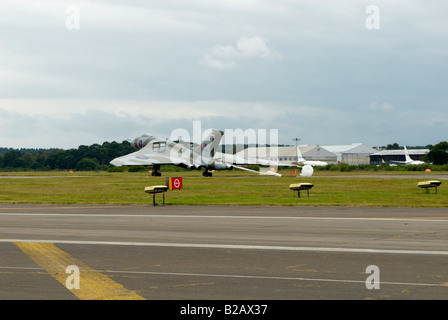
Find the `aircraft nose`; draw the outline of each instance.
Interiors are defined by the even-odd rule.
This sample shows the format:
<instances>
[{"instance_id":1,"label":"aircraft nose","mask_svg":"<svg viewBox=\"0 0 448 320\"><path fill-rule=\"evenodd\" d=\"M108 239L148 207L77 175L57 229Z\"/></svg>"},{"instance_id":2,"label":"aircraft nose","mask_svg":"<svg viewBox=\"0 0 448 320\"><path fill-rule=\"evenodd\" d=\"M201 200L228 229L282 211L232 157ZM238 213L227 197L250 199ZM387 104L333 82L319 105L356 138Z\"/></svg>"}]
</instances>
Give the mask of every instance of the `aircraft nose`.
<instances>
[{"instance_id":1,"label":"aircraft nose","mask_svg":"<svg viewBox=\"0 0 448 320\"><path fill-rule=\"evenodd\" d=\"M114 165L115 166L123 166L123 162L117 159L115 159L111 161L110 164Z\"/></svg>"}]
</instances>

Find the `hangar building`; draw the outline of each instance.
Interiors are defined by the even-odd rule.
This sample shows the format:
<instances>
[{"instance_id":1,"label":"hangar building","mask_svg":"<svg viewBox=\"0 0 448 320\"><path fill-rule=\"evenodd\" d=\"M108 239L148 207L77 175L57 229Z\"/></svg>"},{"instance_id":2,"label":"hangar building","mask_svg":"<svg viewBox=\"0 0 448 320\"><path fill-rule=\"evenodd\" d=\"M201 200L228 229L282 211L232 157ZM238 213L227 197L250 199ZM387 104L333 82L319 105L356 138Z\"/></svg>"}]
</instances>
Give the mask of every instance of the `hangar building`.
<instances>
[{"instance_id":1,"label":"hangar building","mask_svg":"<svg viewBox=\"0 0 448 320\"><path fill-rule=\"evenodd\" d=\"M382 160L387 163L390 163L394 161L405 161L405 153L404 149L402 150L385 150L374 153L370 155L370 164L377 165L382 164ZM417 160L424 161L423 156L431 150L427 149L408 149L409 155L412 160Z\"/></svg>"},{"instance_id":2,"label":"hangar building","mask_svg":"<svg viewBox=\"0 0 448 320\"><path fill-rule=\"evenodd\" d=\"M350 145L342 145L322 146L327 150L337 155L337 163L344 163L352 165L369 164L370 162L370 155L378 151L361 143L353 143Z\"/></svg>"},{"instance_id":3,"label":"hangar building","mask_svg":"<svg viewBox=\"0 0 448 320\"><path fill-rule=\"evenodd\" d=\"M234 154L241 157L257 157L268 160L277 161L296 163L297 157L296 146L280 146L276 148L272 147L250 147L240 151ZM299 146L299 149L303 157L307 160L313 160L324 161L330 164L337 164L337 156L333 153L318 145L313 146Z\"/></svg>"}]
</instances>

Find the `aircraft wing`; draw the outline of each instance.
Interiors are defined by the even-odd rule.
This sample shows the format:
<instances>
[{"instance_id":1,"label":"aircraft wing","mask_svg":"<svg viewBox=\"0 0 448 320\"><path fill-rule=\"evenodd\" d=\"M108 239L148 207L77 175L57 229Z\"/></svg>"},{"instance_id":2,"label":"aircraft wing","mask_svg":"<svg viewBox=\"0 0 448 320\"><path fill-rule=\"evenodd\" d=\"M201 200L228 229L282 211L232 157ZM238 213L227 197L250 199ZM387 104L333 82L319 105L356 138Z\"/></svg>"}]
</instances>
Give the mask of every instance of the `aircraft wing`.
<instances>
[{"instance_id":1,"label":"aircraft wing","mask_svg":"<svg viewBox=\"0 0 448 320\"><path fill-rule=\"evenodd\" d=\"M115 166L126 166L137 165L148 166L157 165L178 164L183 163L183 159L175 159L162 153L163 154L158 154L151 152L146 148L142 148L142 149L127 155L126 155L113 159L110 163Z\"/></svg>"},{"instance_id":2,"label":"aircraft wing","mask_svg":"<svg viewBox=\"0 0 448 320\"><path fill-rule=\"evenodd\" d=\"M294 166L293 164L270 160L258 158L251 158L239 157L234 155L222 153L216 153L215 158L229 165L248 165L271 166L275 166L273 167L283 166L287 167Z\"/></svg>"},{"instance_id":3,"label":"aircraft wing","mask_svg":"<svg viewBox=\"0 0 448 320\"><path fill-rule=\"evenodd\" d=\"M390 163L399 164L406 164L406 161L392 160L391 159Z\"/></svg>"},{"instance_id":4,"label":"aircraft wing","mask_svg":"<svg viewBox=\"0 0 448 320\"><path fill-rule=\"evenodd\" d=\"M288 163L257 158L244 158L229 154L217 153L214 158L221 161L227 165L235 168L256 173L268 175L272 175L281 177L281 175L276 172L275 168L280 167L294 167L295 165ZM257 165L267 167L271 167L271 170L267 170L266 172L259 172L243 167L243 165ZM302 168L302 172L301 176L312 176L314 170L311 165L306 165Z\"/></svg>"}]
</instances>

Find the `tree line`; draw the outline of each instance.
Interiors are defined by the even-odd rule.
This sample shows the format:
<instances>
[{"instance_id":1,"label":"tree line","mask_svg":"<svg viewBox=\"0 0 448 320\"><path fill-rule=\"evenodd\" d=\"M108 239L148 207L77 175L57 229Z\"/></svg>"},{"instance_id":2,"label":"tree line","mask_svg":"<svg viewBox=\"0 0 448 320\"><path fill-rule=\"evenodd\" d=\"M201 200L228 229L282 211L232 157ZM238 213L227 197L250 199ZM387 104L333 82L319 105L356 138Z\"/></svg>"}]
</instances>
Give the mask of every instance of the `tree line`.
<instances>
[{"instance_id":1,"label":"tree line","mask_svg":"<svg viewBox=\"0 0 448 320\"><path fill-rule=\"evenodd\" d=\"M442 141L435 145L418 146L414 147L410 146L407 147L408 150L415 149L429 149L430 151L424 156L423 161L437 165L443 165L448 164L448 141ZM404 149L404 147L400 146L396 143L386 145L380 148L387 150L395 150Z\"/></svg>"},{"instance_id":2,"label":"tree line","mask_svg":"<svg viewBox=\"0 0 448 320\"><path fill-rule=\"evenodd\" d=\"M127 140L120 143L115 142L105 142L101 145L95 144L88 146L82 145L75 149L64 150L62 149L26 149L0 148L0 170L7 171L37 171L60 170L94 171L97 170L107 170L110 166L110 161L115 158L136 151Z\"/></svg>"},{"instance_id":3,"label":"tree line","mask_svg":"<svg viewBox=\"0 0 448 320\"><path fill-rule=\"evenodd\" d=\"M105 142L101 145L95 144L88 146L82 145L75 149L64 150L62 149L26 149L0 148L0 170L5 171L38 171L61 170L93 171L100 170L106 170L111 167L110 162L114 158L136 151L128 141L124 141L120 143L115 142ZM435 165L441 165L448 164L448 142L444 141L432 146L433 145L426 146L431 150L426 155L424 160ZM391 148L401 148L396 144L387 146Z\"/></svg>"},{"instance_id":4,"label":"tree line","mask_svg":"<svg viewBox=\"0 0 448 320\"><path fill-rule=\"evenodd\" d=\"M447 141L443 141L433 146L430 146L430 150L428 154L426 154L424 160L428 162L432 163L436 165L441 165L448 164L448 143Z\"/></svg>"}]
</instances>

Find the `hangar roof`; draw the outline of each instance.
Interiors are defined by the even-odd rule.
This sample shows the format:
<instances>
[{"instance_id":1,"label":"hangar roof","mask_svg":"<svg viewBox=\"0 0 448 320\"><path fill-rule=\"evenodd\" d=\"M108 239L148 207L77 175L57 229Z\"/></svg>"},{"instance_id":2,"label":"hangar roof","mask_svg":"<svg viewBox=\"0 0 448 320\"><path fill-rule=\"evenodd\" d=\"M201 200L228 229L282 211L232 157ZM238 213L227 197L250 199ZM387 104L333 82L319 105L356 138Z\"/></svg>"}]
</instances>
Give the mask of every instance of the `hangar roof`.
<instances>
[{"instance_id":1,"label":"hangar roof","mask_svg":"<svg viewBox=\"0 0 448 320\"><path fill-rule=\"evenodd\" d=\"M271 147L253 147L247 148L236 153L236 155L243 157L252 157L257 156L261 158L274 157L283 158L287 157L289 160L296 159L297 155L296 146L279 146L276 151L271 149ZM310 160L319 160L324 161L333 162L337 161L337 155L318 145L300 145L299 148L300 152L305 159Z\"/></svg>"},{"instance_id":2,"label":"hangar roof","mask_svg":"<svg viewBox=\"0 0 448 320\"><path fill-rule=\"evenodd\" d=\"M377 156L394 155L404 155L405 153L404 149L399 149L401 150L385 150L377 152L371 155ZM408 149L409 154L412 155L423 155L429 152L429 149Z\"/></svg>"},{"instance_id":3,"label":"hangar roof","mask_svg":"<svg viewBox=\"0 0 448 320\"><path fill-rule=\"evenodd\" d=\"M377 150L367 146L361 143L353 143L349 145L336 145L324 146L322 147L326 149L329 151L337 154L344 153L366 153L371 154L376 152Z\"/></svg>"}]
</instances>

